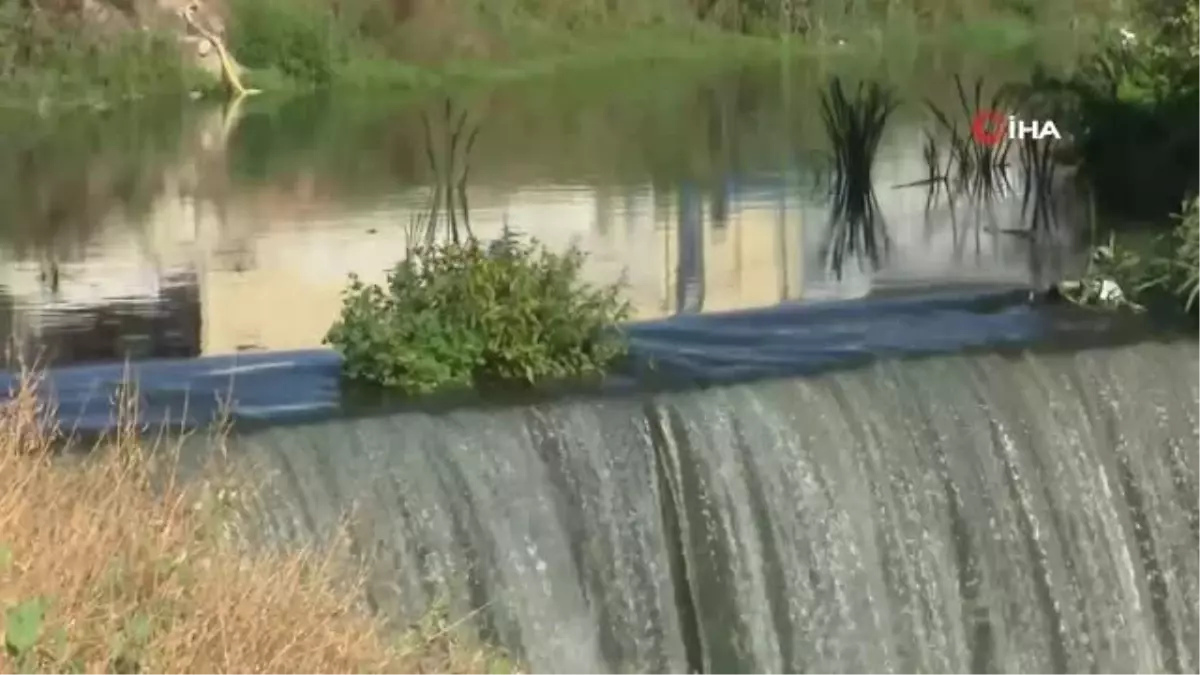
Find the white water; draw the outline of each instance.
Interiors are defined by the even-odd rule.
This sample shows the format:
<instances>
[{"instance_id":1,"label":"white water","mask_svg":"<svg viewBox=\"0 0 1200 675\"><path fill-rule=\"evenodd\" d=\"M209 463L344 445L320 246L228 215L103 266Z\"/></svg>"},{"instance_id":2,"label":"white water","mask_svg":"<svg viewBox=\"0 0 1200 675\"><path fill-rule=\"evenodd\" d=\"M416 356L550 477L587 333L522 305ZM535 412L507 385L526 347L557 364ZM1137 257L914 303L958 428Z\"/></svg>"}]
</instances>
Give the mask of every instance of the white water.
<instances>
[{"instance_id":1,"label":"white water","mask_svg":"<svg viewBox=\"0 0 1200 675\"><path fill-rule=\"evenodd\" d=\"M259 525L279 542L328 535L351 506L358 505L350 527L355 549L370 562L372 603L382 612L415 612L445 589L460 611L484 605L481 628L540 671L877 672L1196 672L1198 661L1197 369L1200 359L1195 343L1147 344L1074 353L942 357L887 363L832 375L627 399L596 399L437 415L415 413L267 429L238 438L238 449L272 476Z\"/></svg>"}]
</instances>

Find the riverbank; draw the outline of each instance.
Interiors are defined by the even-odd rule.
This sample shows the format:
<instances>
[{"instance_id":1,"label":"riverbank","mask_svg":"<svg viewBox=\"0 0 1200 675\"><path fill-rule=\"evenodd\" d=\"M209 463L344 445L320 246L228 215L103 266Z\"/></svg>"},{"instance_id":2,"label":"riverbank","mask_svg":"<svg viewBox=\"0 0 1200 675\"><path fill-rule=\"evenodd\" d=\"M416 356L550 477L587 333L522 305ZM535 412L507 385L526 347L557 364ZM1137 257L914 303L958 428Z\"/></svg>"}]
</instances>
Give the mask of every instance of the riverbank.
<instances>
[{"instance_id":1,"label":"riverbank","mask_svg":"<svg viewBox=\"0 0 1200 675\"><path fill-rule=\"evenodd\" d=\"M576 3L569 6L531 8L522 3L487 4L360 1L339 3L316 0L294 2L235 0L203 3L199 19L221 38L246 86L270 92L334 87L407 90L527 77L617 63L662 60L713 60L726 62L853 51L893 56L935 41L974 50L1017 53L1034 41L1086 43L1087 35L1112 24L1117 14L1107 8L1072 11L1084 0L1062 0L1053 4L1061 10L1016 11L1007 3L956 1L955 12L931 13L916 7L871 13L839 11L813 3L793 17L750 16L744 7L731 14L721 2L702 11L691 3L673 0L645 3ZM122 101L220 91L219 68L211 62L211 47L202 48L207 66L191 51L198 40L177 15L170 0L156 0L156 22L140 20L143 29L98 27L92 19L48 10L32 14L13 5L0 10L0 42L13 47L0 56L0 69L10 74L0 85L0 108L31 109L44 114L59 108L106 108Z\"/></svg>"},{"instance_id":2,"label":"riverbank","mask_svg":"<svg viewBox=\"0 0 1200 675\"><path fill-rule=\"evenodd\" d=\"M440 616L431 616L400 634L361 609L359 583L345 584L336 553L314 551L253 555L237 544L235 513L253 492L215 464L204 481L185 484L155 482L156 471L172 454L167 447L156 453L132 436L127 425L110 436L91 456L78 462L51 458L57 434L45 428L34 382L27 379L15 397L0 405L0 610L0 631L8 647L0 659L0 672L492 672L512 670L506 660L462 637ZM210 449L221 450L218 436Z\"/></svg>"}]
</instances>

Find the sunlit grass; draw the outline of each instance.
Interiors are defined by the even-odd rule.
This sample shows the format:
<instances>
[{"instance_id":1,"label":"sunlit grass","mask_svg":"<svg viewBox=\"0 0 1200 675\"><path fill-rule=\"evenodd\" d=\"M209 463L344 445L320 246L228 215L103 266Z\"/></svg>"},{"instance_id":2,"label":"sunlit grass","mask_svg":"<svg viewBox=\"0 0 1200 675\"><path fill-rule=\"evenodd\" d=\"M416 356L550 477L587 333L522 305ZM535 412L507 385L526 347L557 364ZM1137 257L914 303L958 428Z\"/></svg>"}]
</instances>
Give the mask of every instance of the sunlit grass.
<instances>
[{"instance_id":1,"label":"sunlit grass","mask_svg":"<svg viewBox=\"0 0 1200 675\"><path fill-rule=\"evenodd\" d=\"M2 672L159 672L262 673L287 672L479 672L510 667L494 651L477 648L436 616L428 616L414 628L397 634L360 609L360 592L335 551L251 552L235 529L237 509L252 497L249 487L213 466L206 480L181 484L171 479L169 446L153 450L133 433L127 405L122 407L126 422L86 456L55 456L60 435L46 423L47 411L37 395L38 381L28 377L11 399L0 405L0 633L7 641L0 663Z\"/></svg>"}]
</instances>

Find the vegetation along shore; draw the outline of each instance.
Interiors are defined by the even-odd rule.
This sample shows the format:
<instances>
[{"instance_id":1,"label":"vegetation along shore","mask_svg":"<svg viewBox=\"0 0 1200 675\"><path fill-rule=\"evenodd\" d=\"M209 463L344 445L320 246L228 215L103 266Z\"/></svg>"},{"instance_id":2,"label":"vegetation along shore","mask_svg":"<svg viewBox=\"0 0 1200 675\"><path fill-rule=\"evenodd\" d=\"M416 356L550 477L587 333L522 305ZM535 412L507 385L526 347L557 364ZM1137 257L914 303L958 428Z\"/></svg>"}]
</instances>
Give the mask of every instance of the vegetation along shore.
<instances>
[{"instance_id":1,"label":"vegetation along shore","mask_svg":"<svg viewBox=\"0 0 1200 675\"><path fill-rule=\"evenodd\" d=\"M0 104L45 112L56 107L105 107L124 100L229 89L265 91L328 87L414 88L464 79L522 76L574 66L610 63L615 59L694 58L729 60L846 48L882 51L924 40L955 40L974 49L1017 48L1034 29L1054 40L1083 40L1124 20L1118 3L1072 0L1040 2L975 0L857 3L823 0L784 2L759 0L499 0L495 2L409 0L141 0L122 4L108 0L29 0L0 6Z\"/></svg>"},{"instance_id":2,"label":"vegetation along shore","mask_svg":"<svg viewBox=\"0 0 1200 675\"><path fill-rule=\"evenodd\" d=\"M478 647L438 610L409 627L388 626L365 612L351 568L337 564L337 551L247 552L237 528L239 506L253 497L253 488L215 464L202 482L157 481L172 468L173 451L138 439L130 423L133 407L124 406L126 424L78 462L55 456L64 436L46 425L35 379L29 378L18 396L0 405L0 634L4 641L0 672L215 672L509 672L513 668L499 651Z\"/></svg>"}]
</instances>

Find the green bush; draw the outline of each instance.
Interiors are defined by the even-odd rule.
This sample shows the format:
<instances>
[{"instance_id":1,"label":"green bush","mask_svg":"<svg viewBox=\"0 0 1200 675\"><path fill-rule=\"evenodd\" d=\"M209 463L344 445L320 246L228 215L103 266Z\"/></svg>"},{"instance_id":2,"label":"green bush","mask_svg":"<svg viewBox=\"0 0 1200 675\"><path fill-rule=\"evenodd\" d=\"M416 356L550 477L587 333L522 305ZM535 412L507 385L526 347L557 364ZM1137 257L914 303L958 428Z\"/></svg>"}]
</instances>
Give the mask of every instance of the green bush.
<instances>
[{"instance_id":1,"label":"green bush","mask_svg":"<svg viewBox=\"0 0 1200 675\"><path fill-rule=\"evenodd\" d=\"M0 3L0 103L6 106L23 103L35 107L49 106L70 107L82 106L101 107L163 93L181 94L188 90L209 85L211 78L183 64L177 43L169 36L152 32L126 31L107 36L76 17L29 9L18 3Z\"/></svg>"},{"instance_id":2,"label":"green bush","mask_svg":"<svg viewBox=\"0 0 1200 675\"><path fill-rule=\"evenodd\" d=\"M1141 245L1118 242L1114 235L1107 246L1095 247L1088 271L1082 280L1064 285L1068 299L1084 305L1113 306L1130 306L1138 310L1151 309L1157 312L1195 314L1200 307L1200 211L1196 197L1191 197L1183 206L1180 213L1173 216L1174 227L1170 233L1142 241Z\"/></svg>"},{"instance_id":3,"label":"green bush","mask_svg":"<svg viewBox=\"0 0 1200 675\"><path fill-rule=\"evenodd\" d=\"M1194 1L1181 3L1171 1L1144 8L1148 16L1135 31L1138 35L1131 44L1111 44L1092 56L1069 78L1038 77L1034 88L1057 99L1061 107L1052 113L1074 132L1080 162L1080 173L1094 186L1098 205L1105 213L1166 223L1166 216L1198 183L1197 147L1200 143L1200 129L1197 125L1197 110L1200 105L1200 66L1197 43L1197 11Z\"/></svg>"},{"instance_id":4,"label":"green bush","mask_svg":"<svg viewBox=\"0 0 1200 675\"><path fill-rule=\"evenodd\" d=\"M230 50L242 64L252 69L278 72L304 86L321 87L331 85L339 69L349 60L352 37L327 4L318 0L235 0L231 5L228 40Z\"/></svg>"},{"instance_id":5,"label":"green bush","mask_svg":"<svg viewBox=\"0 0 1200 675\"><path fill-rule=\"evenodd\" d=\"M1197 308L1197 303L1200 278L1200 213L1196 196L1192 197L1173 218L1175 225L1170 233L1155 240L1151 254L1144 257L1131 253L1126 253L1123 260L1125 268L1133 283L1132 289L1136 298L1144 298L1148 301L1155 295L1181 307L1185 312L1194 312Z\"/></svg>"},{"instance_id":6,"label":"green bush","mask_svg":"<svg viewBox=\"0 0 1200 675\"><path fill-rule=\"evenodd\" d=\"M418 395L446 387L528 386L542 381L602 376L613 361L625 353L627 346L615 325L629 317L630 306L620 298L620 285L598 288L582 283L579 275L585 256L575 247L561 255L550 252L533 239L523 243L511 235L487 245L472 237L464 242L417 247L389 273L385 286L364 284L354 276L345 294L342 314L324 339L343 356L343 369L348 379L368 382Z\"/></svg>"}]
</instances>

